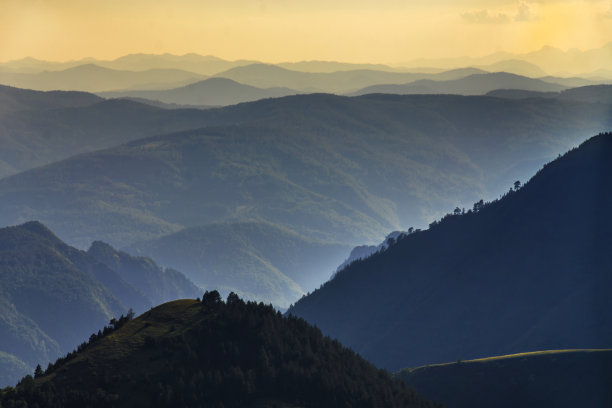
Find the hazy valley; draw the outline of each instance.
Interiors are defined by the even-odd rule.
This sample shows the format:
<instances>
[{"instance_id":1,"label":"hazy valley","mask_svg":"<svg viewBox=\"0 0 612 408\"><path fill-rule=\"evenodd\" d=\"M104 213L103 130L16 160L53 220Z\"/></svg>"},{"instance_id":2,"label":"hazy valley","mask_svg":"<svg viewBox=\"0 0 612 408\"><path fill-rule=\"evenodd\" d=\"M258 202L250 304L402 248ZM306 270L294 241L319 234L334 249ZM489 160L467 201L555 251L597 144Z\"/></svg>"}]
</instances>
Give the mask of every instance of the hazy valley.
<instances>
[{"instance_id":1,"label":"hazy valley","mask_svg":"<svg viewBox=\"0 0 612 408\"><path fill-rule=\"evenodd\" d=\"M612 206L612 73L609 44L581 51L545 47L529 53L498 52L481 57L415 59L395 64L311 60L269 63L251 58L233 60L198 54L130 54L115 59L89 58L55 62L29 58L0 62L0 387L0 407L142 406L281 407L608 407L612 398L607 385L612 377L612 305L608 293L612 285L612 227L606 214Z\"/></svg>"}]
</instances>

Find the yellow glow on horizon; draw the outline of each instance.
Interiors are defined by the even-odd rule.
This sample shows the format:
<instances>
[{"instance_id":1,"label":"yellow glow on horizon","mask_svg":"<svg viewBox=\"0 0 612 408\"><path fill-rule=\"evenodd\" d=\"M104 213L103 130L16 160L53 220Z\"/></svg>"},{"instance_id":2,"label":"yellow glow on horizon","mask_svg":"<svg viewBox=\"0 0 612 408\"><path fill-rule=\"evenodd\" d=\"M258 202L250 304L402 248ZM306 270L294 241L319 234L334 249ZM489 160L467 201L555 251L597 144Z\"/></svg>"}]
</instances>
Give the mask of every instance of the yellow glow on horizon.
<instances>
[{"instance_id":1,"label":"yellow glow on horizon","mask_svg":"<svg viewBox=\"0 0 612 408\"><path fill-rule=\"evenodd\" d=\"M533 2L496 0L488 2L477 0L427 2L423 0L408 2L396 0L381 0L377 2L337 0L262 0L258 1L166 0L99 1L55 0L0 0L0 61L31 57L50 60L67 60L88 57L111 59L130 53L164 53L183 54L191 52L214 55L227 59L253 59L272 62L320 59L356 62L399 63L418 58L478 56L499 51L519 53L533 51L547 45L564 49L575 48L587 49L600 47L612 41L612 19L605 15L612 7L611 1L545 1ZM531 20L517 21L521 7L534 13Z\"/></svg>"}]
</instances>

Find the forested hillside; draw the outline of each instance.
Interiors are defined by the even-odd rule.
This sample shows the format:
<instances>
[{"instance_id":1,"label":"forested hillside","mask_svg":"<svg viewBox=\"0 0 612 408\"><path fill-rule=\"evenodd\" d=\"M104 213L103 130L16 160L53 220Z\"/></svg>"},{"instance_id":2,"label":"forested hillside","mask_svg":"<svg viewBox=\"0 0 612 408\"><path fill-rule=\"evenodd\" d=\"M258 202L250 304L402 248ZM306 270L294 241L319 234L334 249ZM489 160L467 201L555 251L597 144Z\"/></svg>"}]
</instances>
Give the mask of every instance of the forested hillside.
<instances>
[{"instance_id":1,"label":"forested hillside","mask_svg":"<svg viewBox=\"0 0 612 408\"><path fill-rule=\"evenodd\" d=\"M205 293L201 301L181 300L159 306L130 321L122 319L103 333L94 336L75 353L68 356L37 375L36 379L26 378L14 389L0 390L0 404L7 407L25 403L29 406L62 407L82 406L99 407L131 407L135 406L164 407L190 406L199 407L391 407L434 407L385 372L379 370L339 343L323 336L319 330L296 318L286 318L269 306L243 301L234 294L229 295L226 303L221 301L217 291Z\"/></svg>"},{"instance_id":2,"label":"forested hillside","mask_svg":"<svg viewBox=\"0 0 612 408\"><path fill-rule=\"evenodd\" d=\"M612 203L612 133L597 136L547 165L522 188L519 183L501 199L491 203L478 202L466 212L460 208L431 225L429 229L400 237L395 245L364 260L352 263L321 288L298 302L289 312L317 325L325 333L337 338L376 364L390 369L537 350L577 348L606 348L612 344L612 310L608 289L612 284L612 226L607 214Z\"/></svg>"}]
</instances>

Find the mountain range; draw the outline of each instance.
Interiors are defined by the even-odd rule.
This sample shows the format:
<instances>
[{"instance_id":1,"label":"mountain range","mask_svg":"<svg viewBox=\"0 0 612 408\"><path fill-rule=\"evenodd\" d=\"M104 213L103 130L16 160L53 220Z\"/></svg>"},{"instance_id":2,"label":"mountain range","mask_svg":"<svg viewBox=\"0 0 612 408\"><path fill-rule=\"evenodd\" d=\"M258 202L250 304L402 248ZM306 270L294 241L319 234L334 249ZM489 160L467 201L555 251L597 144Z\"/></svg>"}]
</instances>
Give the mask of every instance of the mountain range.
<instances>
[{"instance_id":1,"label":"mountain range","mask_svg":"<svg viewBox=\"0 0 612 408\"><path fill-rule=\"evenodd\" d=\"M10 86L40 90L73 90L93 92L112 91L112 90L132 88L136 89L146 89L173 88L186 83L194 82L204 79L204 76L188 71L173 69L150 69L142 71L125 71L106 68L93 64L85 64L58 71L45 71L38 73L10 73L0 71L0 83Z\"/></svg>"},{"instance_id":2,"label":"mountain range","mask_svg":"<svg viewBox=\"0 0 612 408\"><path fill-rule=\"evenodd\" d=\"M390 85L386 84L382 85L373 85L349 94L352 95L361 95L373 93L396 94L448 94L471 95L481 95L499 89L518 89L527 91L550 92L557 92L566 88L558 84L501 72L497 73L490 73L474 74L459 79L440 81L426 79L414 81L406 84Z\"/></svg>"},{"instance_id":3,"label":"mountain range","mask_svg":"<svg viewBox=\"0 0 612 408\"><path fill-rule=\"evenodd\" d=\"M392 65L378 64L359 64L328 61L281 62L275 65L288 69L306 72L327 73L362 69L379 71L412 72L434 73L453 68L471 66L494 72L503 71L533 77L544 76L548 74L566 76L570 75L588 77L612 77L609 68L612 42L601 47L585 50L563 50L548 46L532 52L520 54L500 52L476 58L465 57L459 58L418 59ZM184 70L207 76L211 76L233 68L262 62L250 60L241 60L229 61L211 55L204 56L193 53L183 55L161 54L140 54L125 55L114 60L100 60L92 58L63 62L44 61L30 58L0 63L0 71L28 73L38 73L44 71L58 71L86 64L93 64L116 70L143 71L150 69L175 69Z\"/></svg>"},{"instance_id":4,"label":"mountain range","mask_svg":"<svg viewBox=\"0 0 612 408\"><path fill-rule=\"evenodd\" d=\"M268 64L248 60L228 61L211 56L131 54L112 61L89 59L59 63L25 59L0 65L0 84L0 224L0 262L0 407L164 406L257 407L402 407L441 408L572 407L607 408L612 402L612 299L612 221L612 88L609 67L612 43L600 49L562 51L548 47L520 56L502 53L470 60L417 61L409 68L378 64L308 61Z\"/></svg>"},{"instance_id":5,"label":"mountain range","mask_svg":"<svg viewBox=\"0 0 612 408\"><path fill-rule=\"evenodd\" d=\"M153 407L199 406L224 407L353 407L379 406L403 408L432 408L440 406L428 402L385 372L376 368L337 342L323 336L319 330L310 326L300 319L283 317L271 307L251 302L245 303L234 294L230 294L226 303L221 301L217 291L205 293L201 302L194 300L179 300L161 305L132 320L122 319L81 345L78 351L60 359L43 372L24 378L15 389L0 391L0 405L5 406L24 405L54 408L78 406L101 407L109 406L122 407L144 406Z\"/></svg>"},{"instance_id":6,"label":"mountain range","mask_svg":"<svg viewBox=\"0 0 612 408\"><path fill-rule=\"evenodd\" d=\"M416 94L433 93L477 95L500 89L520 89L525 91L556 92L571 87L609 83L612 78L549 76L535 64L517 59L499 60L489 64L444 70L427 68L417 69L405 69L373 64L354 64L318 61L272 64L249 61L226 61L213 57L204 57L193 54L183 56L139 54L126 56L113 61L99 61L90 59L65 63L50 63L29 59L0 64L0 84L38 90L65 90L95 92L104 97L145 99L160 107L168 107L163 104L203 107L223 106L266 98L314 92L354 95L373 93Z\"/></svg>"},{"instance_id":7,"label":"mountain range","mask_svg":"<svg viewBox=\"0 0 612 408\"><path fill-rule=\"evenodd\" d=\"M575 49L563 50L549 46L545 46L538 50L520 54L515 54L504 52L499 52L481 57L442 58L436 59L416 59L400 65L408 67L417 67L430 66L445 69L460 66L479 66L493 64L503 60L514 59L533 64L550 74L560 76L574 76L578 75L587 78L592 76L597 77L604 73L610 79L608 69L612 53L612 41L601 47L584 50Z\"/></svg>"},{"instance_id":8,"label":"mountain range","mask_svg":"<svg viewBox=\"0 0 612 408\"><path fill-rule=\"evenodd\" d=\"M445 94L478 95L500 89L518 89L526 91L555 92L567 88L558 82L571 84L590 85L594 81L547 77L545 81L502 72L491 73L471 68L451 70L433 74L404 73L396 73L381 71L341 71L333 73L306 73L288 70L275 66L258 64L235 68L211 78L179 88L164 90L133 90L97 93L105 98L140 98L174 104L198 106L228 105L272 97L314 92L347 93L352 96L373 93L402 94Z\"/></svg>"},{"instance_id":9,"label":"mountain range","mask_svg":"<svg viewBox=\"0 0 612 408\"><path fill-rule=\"evenodd\" d=\"M194 83L181 87L168 90L155 90L108 92L98 94L106 98L136 97L171 104L217 106L233 105L234 104L253 101L261 99L279 97L296 94L300 92L287 88L270 88L264 89L242 84L226 78L210 78L205 80Z\"/></svg>"},{"instance_id":10,"label":"mountain range","mask_svg":"<svg viewBox=\"0 0 612 408\"><path fill-rule=\"evenodd\" d=\"M153 135L201 127L209 123L210 119L198 110L174 110L158 109L144 104L126 100L105 100L92 94L76 92L40 92L0 86L0 116L2 123L0 130L0 139L2 146L0 153L0 178L5 176L57 161L80 153L109 147Z\"/></svg>"},{"instance_id":11,"label":"mountain range","mask_svg":"<svg viewBox=\"0 0 612 408\"><path fill-rule=\"evenodd\" d=\"M489 203L478 202L468 211L458 208L428 229L399 237L394 245L363 260L353 262L315 292L297 302L288 312L305 319L346 344L377 365L394 370L406 367L547 349L606 348L612 343L612 310L607 292L612 283L610 246L612 226L606 214L612 202L611 186L612 134L606 133L594 137L546 166L521 188L513 188L502 198Z\"/></svg>"},{"instance_id":12,"label":"mountain range","mask_svg":"<svg viewBox=\"0 0 612 408\"><path fill-rule=\"evenodd\" d=\"M149 259L132 257L101 243L94 244L88 253L68 246L43 225L37 222L29 222L18 226L0 229L0 334L3 357L2 361L3 385L14 383L22 374L24 366L31 370L37 364L44 364L73 349L76 345L111 319L127 312L129 308L141 312L156 304L173 299L198 296L200 290L180 273L172 270L163 270Z\"/></svg>"},{"instance_id":13,"label":"mountain range","mask_svg":"<svg viewBox=\"0 0 612 408\"><path fill-rule=\"evenodd\" d=\"M15 73L39 73L45 71L60 71L83 65L91 64L110 69L129 71L144 71L152 69L163 70L183 70L195 73L199 75L208 76L239 66L255 63L256 61L245 60L229 61L213 56L204 56L193 53L183 55L163 54L151 54L137 53L125 55L113 60L101 60L93 58L86 58L79 60L60 62L47 61L30 58L0 63L0 70Z\"/></svg>"},{"instance_id":14,"label":"mountain range","mask_svg":"<svg viewBox=\"0 0 612 408\"><path fill-rule=\"evenodd\" d=\"M403 83L423 78L450 77L458 78L466 75L466 70L453 70L447 73L430 74L408 73L370 70L357 70L317 73L295 71L269 64L252 64L233 68L227 71L216 74L217 77L228 78L240 83L262 88L283 87L299 90L305 92L347 93L363 87L381 83ZM473 68L467 71L474 72Z\"/></svg>"},{"instance_id":15,"label":"mountain range","mask_svg":"<svg viewBox=\"0 0 612 408\"><path fill-rule=\"evenodd\" d=\"M379 240L390 230L405 229L407 224L419 227L454 204L466 205L482 197L496 197L516 180L523 180L543 163L582 140L584 134L610 127L609 105L537 99L511 100L489 97L373 95L354 98L315 94L265 100L218 109L198 110L164 110L128 101L107 101L84 107L21 112L25 131L9 133L23 143L30 137L53 148L52 137L42 138L40 128L62 140L70 132L98 142L97 135L128 139L164 126L208 126L198 129L142 139L108 149L82 154L0 180L0 223L10 226L31 219L41 220L70 244L86 249L95 238L122 249L138 242L158 239L186 228L203 227L216 222L260 221L293 233L292 241L338 257L335 265L330 261L314 275L315 262L296 269L289 263L280 263L271 246L255 252L247 241L234 241L240 247L228 246L218 259L232 259L231 253L239 247L250 264L265 272L267 284L251 293L233 277L247 276L238 268L219 269L219 260L181 271L200 283L235 284L231 289L242 294L258 293L255 299L269 301L282 308L289 305L288 295L312 290L314 279L304 286L292 284L308 280L302 273L318 278L331 275L343 258L336 250ZM188 233L173 236L173 248L190 248ZM226 239L218 228L201 229L215 235L203 238L203 243ZM176 255L167 254L162 263L175 268ZM77 137L73 148L84 149ZM155 260L157 250L144 253ZM209 281L214 275L226 277Z\"/></svg>"}]
</instances>

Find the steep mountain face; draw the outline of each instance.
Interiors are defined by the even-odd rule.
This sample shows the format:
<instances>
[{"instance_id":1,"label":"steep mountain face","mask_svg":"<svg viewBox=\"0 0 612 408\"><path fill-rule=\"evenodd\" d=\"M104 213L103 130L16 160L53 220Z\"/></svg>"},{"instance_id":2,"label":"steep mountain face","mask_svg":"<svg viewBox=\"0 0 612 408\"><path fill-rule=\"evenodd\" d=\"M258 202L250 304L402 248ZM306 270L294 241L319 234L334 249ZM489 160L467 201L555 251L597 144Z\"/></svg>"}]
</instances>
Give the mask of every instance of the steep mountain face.
<instances>
[{"instance_id":1,"label":"steep mountain face","mask_svg":"<svg viewBox=\"0 0 612 408\"><path fill-rule=\"evenodd\" d=\"M181 273L173 269L163 269L149 258L132 256L127 253L116 250L109 245L100 241L94 241L88 251L88 254L118 273L126 282L147 296L152 305L157 305L172 300L186 298L196 298L202 291Z\"/></svg>"},{"instance_id":2,"label":"steep mountain face","mask_svg":"<svg viewBox=\"0 0 612 408\"><path fill-rule=\"evenodd\" d=\"M373 85L351 93L350 95L362 95L374 93L397 94L448 94L471 95L483 95L497 89L518 89L527 91L550 92L557 92L566 88L565 86L554 83L503 72L495 73L483 73L470 75L464 78L443 81L439 81L428 79L424 79L400 85L387 84L381 85Z\"/></svg>"},{"instance_id":3,"label":"steep mountain face","mask_svg":"<svg viewBox=\"0 0 612 408\"><path fill-rule=\"evenodd\" d=\"M49 361L70 350L113 317L127 312L128 308L143 312L156 302L196 295L200 291L179 272L169 270L163 271L149 259L132 257L99 243L94 244L89 253L68 246L43 225L37 222L29 222L19 226L0 229L0 351L14 358L2 360L14 371L2 372L15 382L22 371L20 361L28 366L30 370L37 364L45 365Z\"/></svg>"},{"instance_id":4,"label":"steep mountain face","mask_svg":"<svg viewBox=\"0 0 612 408\"><path fill-rule=\"evenodd\" d=\"M611 63L612 47L612 42L601 47L587 50L571 49L566 51L546 45L537 51L521 54L512 54L504 52L498 52L482 57L468 57L433 59L419 59L411 61L405 65L414 67L423 66L446 68L461 66L478 66L494 64L504 60L518 60L535 65L550 74L562 76L573 75L580 75L586 73L601 72L606 73Z\"/></svg>"},{"instance_id":5,"label":"steep mountain face","mask_svg":"<svg viewBox=\"0 0 612 408\"><path fill-rule=\"evenodd\" d=\"M139 295L103 265L61 242L56 236L39 223L31 222L20 226L0 229L0 295L1 321L0 350L15 355L31 366L48 361L75 347L79 341L113 316L118 315L127 309L110 289L104 286L97 278L101 278L114 289L134 296L134 303L139 302Z\"/></svg>"},{"instance_id":6,"label":"steep mountain face","mask_svg":"<svg viewBox=\"0 0 612 408\"><path fill-rule=\"evenodd\" d=\"M510 192L502 199L487 205L476 204L466 215L449 215L426 231L410 234L383 252L352 264L314 293L300 300L289 312L302 317L321 328L323 332L337 338L377 365L393 369L409 366L545 349L588 348L606 348L612 344L612 307L608 292L612 284L612 225L607 214L612 203L612 133L596 136L548 165L520 190Z\"/></svg>"},{"instance_id":7,"label":"steep mountain face","mask_svg":"<svg viewBox=\"0 0 612 408\"><path fill-rule=\"evenodd\" d=\"M340 271L353 262L359 260L364 259L370 256L378 251L382 251L387 249L390 245L394 244L396 240L399 236L407 233L408 232L397 231L393 231L386 236L384 241L377 245L362 245L354 247L349 254L349 256L336 268L336 272Z\"/></svg>"},{"instance_id":8,"label":"steep mountain face","mask_svg":"<svg viewBox=\"0 0 612 408\"><path fill-rule=\"evenodd\" d=\"M566 408L578 407L605 408L612 405L612 392L609 387L612 380L612 350L564 350L527 353L452 363L427 366L402 370L395 375L428 399L444 403L449 408L512 408L516 407L535 408L549 407Z\"/></svg>"},{"instance_id":9,"label":"steep mountain face","mask_svg":"<svg viewBox=\"0 0 612 408\"><path fill-rule=\"evenodd\" d=\"M25 378L15 390L6 389L0 393L0 403L4 406L26 402L30 406L36 404L47 407L89 406L94 407L112 406L121 407L145 406L156 407L192 406L257 407L322 407L433 407L428 402L335 341L323 337L320 332L300 319L284 318L270 307L254 303L245 303L232 293L224 304L216 291L205 295L202 301L184 300L168 303L151 310L136 319L125 322L106 335L96 336L77 353L56 364L36 379Z\"/></svg>"},{"instance_id":10,"label":"steep mountain face","mask_svg":"<svg viewBox=\"0 0 612 408\"><path fill-rule=\"evenodd\" d=\"M279 97L296 94L300 92L287 88L270 88L264 89L242 84L225 78L211 78L182 87L166 90L141 90L99 93L101 96L112 98L134 97L163 102L163 103L187 105L223 106L252 101L267 98Z\"/></svg>"},{"instance_id":11,"label":"steep mountain face","mask_svg":"<svg viewBox=\"0 0 612 408\"><path fill-rule=\"evenodd\" d=\"M153 257L159 262L166 265L173 265L188 275L190 279L205 288L218 288L224 292L232 290L242 296L261 301L272 301L275 306L286 307L306 292L313 290L328 278L336 265L345 257L349 250L349 246L308 239L291 231L266 222L246 221L229 223L216 223L198 227L187 228L178 232L153 240L133 244L126 248L127 252L142 254Z\"/></svg>"}]
</instances>

